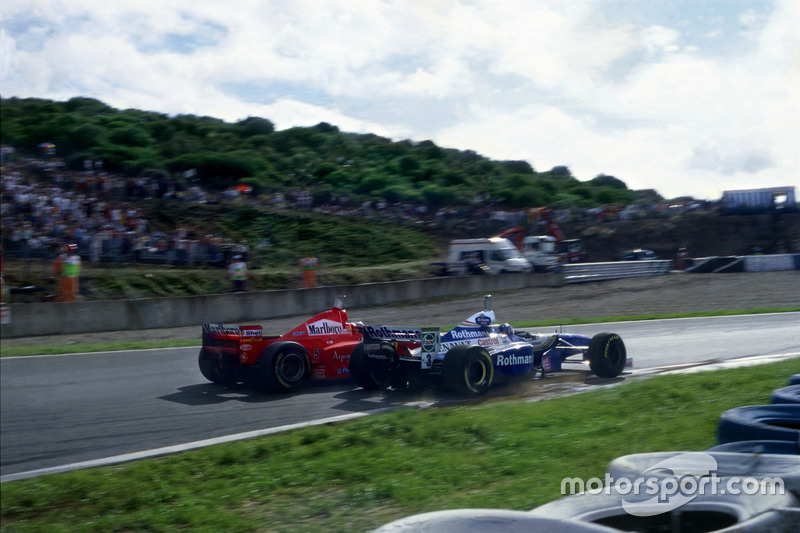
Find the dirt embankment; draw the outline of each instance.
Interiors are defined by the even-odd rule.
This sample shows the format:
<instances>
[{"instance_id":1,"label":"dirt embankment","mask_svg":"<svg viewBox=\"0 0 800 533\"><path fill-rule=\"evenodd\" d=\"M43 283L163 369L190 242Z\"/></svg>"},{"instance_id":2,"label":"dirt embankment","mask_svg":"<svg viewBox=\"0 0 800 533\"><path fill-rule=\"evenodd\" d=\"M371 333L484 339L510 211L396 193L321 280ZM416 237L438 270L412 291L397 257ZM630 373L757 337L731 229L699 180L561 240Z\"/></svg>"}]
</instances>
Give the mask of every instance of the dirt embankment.
<instances>
[{"instance_id":1,"label":"dirt embankment","mask_svg":"<svg viewBox=\"0 0 800 533\"><path fill-rule=\"evenodd\" d=\"M635 248L651 249L663 259L675 259L679 247L686 247L691 257L749 255L757 248L766 254L789 253L800 253L800 212L753 215L721 215L709 213L688 213L676 216L624 221L566 223L563 229L567 238L580 238L586 245L589 261L615 261L620 259L620 253L625 250Z\"/></svg>"}]
</instances>

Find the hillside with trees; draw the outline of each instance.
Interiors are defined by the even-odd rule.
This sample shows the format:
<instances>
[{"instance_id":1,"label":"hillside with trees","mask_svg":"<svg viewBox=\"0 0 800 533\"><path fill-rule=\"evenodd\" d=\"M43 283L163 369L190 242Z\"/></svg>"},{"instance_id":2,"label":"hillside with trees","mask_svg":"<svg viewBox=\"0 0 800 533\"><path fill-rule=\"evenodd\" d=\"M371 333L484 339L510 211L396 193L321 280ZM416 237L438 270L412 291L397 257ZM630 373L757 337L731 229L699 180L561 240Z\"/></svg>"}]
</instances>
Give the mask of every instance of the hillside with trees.
<instances>
[{"instance_id":1,"label":"hillside with trees","mask_svg":"<svg viewBox=\"0 0 800 533\"><path fill-rule=\"evenodd\" d=\"M7 98L0 101L0 143L34 154L42 143L51 143L70 169L82 170L85 160L102 161L106 170L132 176L171 177L218 191L241 184L251 186L254 194L287 193L295 188L309 191L316 206L343 200L353 205L380 200L393 204L403 202L424 205L433 210L443 207L498 205L513 208L547 205L554 208L585 207L607 204L626 205L643 198L651 202L661 199L652 191L635 192L628 189L624 182L612 176L600 175L587 181L579 181L564 165L540 172L524 161L494 161L473 151L443 148L430 141L393 140L375 135L341 132L336 126L326 123L277 131L269 119L252 116L234 123L206 116L184 115L173 116L134 109L119 110L91 98L76 97L64 102L36 99Z\"/></svg>"}]
</instances>

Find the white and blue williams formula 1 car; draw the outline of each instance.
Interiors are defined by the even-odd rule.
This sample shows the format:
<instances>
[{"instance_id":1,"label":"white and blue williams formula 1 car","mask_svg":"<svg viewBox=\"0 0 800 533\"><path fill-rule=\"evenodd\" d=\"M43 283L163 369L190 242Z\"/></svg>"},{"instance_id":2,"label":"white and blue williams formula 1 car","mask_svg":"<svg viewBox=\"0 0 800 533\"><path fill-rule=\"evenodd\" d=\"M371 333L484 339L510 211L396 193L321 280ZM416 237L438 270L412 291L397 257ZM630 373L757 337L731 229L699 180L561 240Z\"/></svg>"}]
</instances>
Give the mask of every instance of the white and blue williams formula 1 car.
<instances>
[{"instance_id":1,"label":"white and blue williams formula 1 car","mask_svg":"<svg viewBox=\"0 0 800 533\"><path fill-rule=\"evenodd\" d=\"M536 377L562 371L562 365L568 358L579 355L581 359L575 362L587 363L593 374L605 378L617 377L631 362L627 357L624 342L616 333L599 333L591 337L575 334L560 333L536 334L525 331L514 331L509 324L496 324L490 296L485 296L483 311L476 313L449 331L443 333L437 328L428 328L356 324L363 337L363 342L355 347L350 358L350 373L360 387L371 390L426 386L442 389L458 395L480 395L486 393L493 383Z\"/></svg>"}]
</instances>

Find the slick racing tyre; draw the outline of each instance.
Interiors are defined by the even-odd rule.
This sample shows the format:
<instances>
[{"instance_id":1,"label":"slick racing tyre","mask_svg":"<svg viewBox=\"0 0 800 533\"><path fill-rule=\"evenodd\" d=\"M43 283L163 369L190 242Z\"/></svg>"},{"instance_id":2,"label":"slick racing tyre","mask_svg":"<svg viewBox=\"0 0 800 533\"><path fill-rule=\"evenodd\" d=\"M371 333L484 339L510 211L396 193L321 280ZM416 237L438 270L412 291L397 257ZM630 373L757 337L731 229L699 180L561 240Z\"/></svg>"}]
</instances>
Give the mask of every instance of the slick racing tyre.
<instances>
[{"instance_id":1,"label":"slick racing tyre","mask_svg":"<svg viewBox=\"0 0 800 533\"><path fill-rule=\"evenodd\" d=\"M365 353L363 344L359 344L353 350L350 357L349 369L350 373L357 385L366 390L382 390L388 388L392 382L392 375L389 361L395 354L394 350L388 345L381 348L377 353L387 358L374 360L369 358Z\"/></svg>"},{"instance_id":2,"label":"slick racing tyre","mask_svg":"<svg viewBox=\"0 0 800 533\"><path fill-rule=\"evenodd\" d=\"M199 354L198 361L199 367L202 374L205 378L214 383L221 384L231 384L236 382L237 367L237 363L232 360L232 358L221 353L213 353L205 349L201 349Z\"/></svg>"},{"instance_id":3,"label":"slick racing tyre","mask_svg":"<svg viewBox=\"0 0 800 533\"><path fill-rule=\"evenodd\" d=\"M797 442L800 438L800 404L774 404L770 405L750 406L735 407L722 413L718 422L718 444L724 444L730 442L748 440L783 440Z\"/></svg>"},{"instance_id":4,"label":"slick racing tyre","mask_svg":"<svg viewBox=\"0 0 800 533\"><path fill-rule=\"evenodd\" d=\"M475 345L457 345L446 353L443 363L442 372L444 388L453 394L465 396L478 396L487 393L493 381L494 368L491 357L486 349Z\"/></svg>"},{"instance_id":5,"label":"slick racing tyre","mask_svg":"<svg viewBox=\"0 0 800 533\"><path fill-rule=\"evenodd\" d=\"M258 386L262 390L270 392L294 392L300 389L310 378L310 360L304 348L298 344L287 342L280 342L268 346L262 353L259 359L257 372Z\"/></svg>"},{"instance_id":6,"label":"slick racing tyre","mask_svg":"<svg viewBox=\"0 0 800 533\"><path fill-rule=\"evenodd\" d=\"M613 378L622 373L627 359L626 348L620 336L614 333L598 333L592 337L589 344L588 353L590 368L595 375L605 378Z\"/></svg>"},{"instance_id":7,"label":"slick racing tyre","mask_svg":"<svg viewBox=\"0 0 800 533\"><path fill-rule=\"evenodd\" d=\"M770 404L800 404L800 385L793 385L774 390L770 397Z\"/></svg>"}]
</instances>

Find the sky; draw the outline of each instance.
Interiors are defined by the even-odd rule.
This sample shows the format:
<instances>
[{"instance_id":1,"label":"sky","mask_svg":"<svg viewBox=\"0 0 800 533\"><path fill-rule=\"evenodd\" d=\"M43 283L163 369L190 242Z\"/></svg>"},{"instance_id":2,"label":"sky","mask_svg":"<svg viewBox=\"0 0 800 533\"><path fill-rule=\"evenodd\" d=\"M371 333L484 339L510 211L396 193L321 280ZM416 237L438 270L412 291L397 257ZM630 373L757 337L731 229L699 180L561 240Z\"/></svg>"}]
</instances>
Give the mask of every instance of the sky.
<instances>
[{"instance_id":1,"label":"sky","mask_svg":"<svg viewBox=\"0 0 800 533\"><path fill-rule=\"evenodd\" d=\"M115 108L210 116L233 122L252 116L270 119L278 130L327 122L346 132L372 133L396 140L432 141L441 147L475 151L494 160L526 160L539 172L564 165L582 182L603 174L621 179L630 189L654 189L667 199L685 196L716 201L725 190L794 186L800 190L800 0L240 0L225 2L205 0L3 0L0 4L0 96L64 101L77 96L95 98Z\"/></svg>"}]
</instances>

